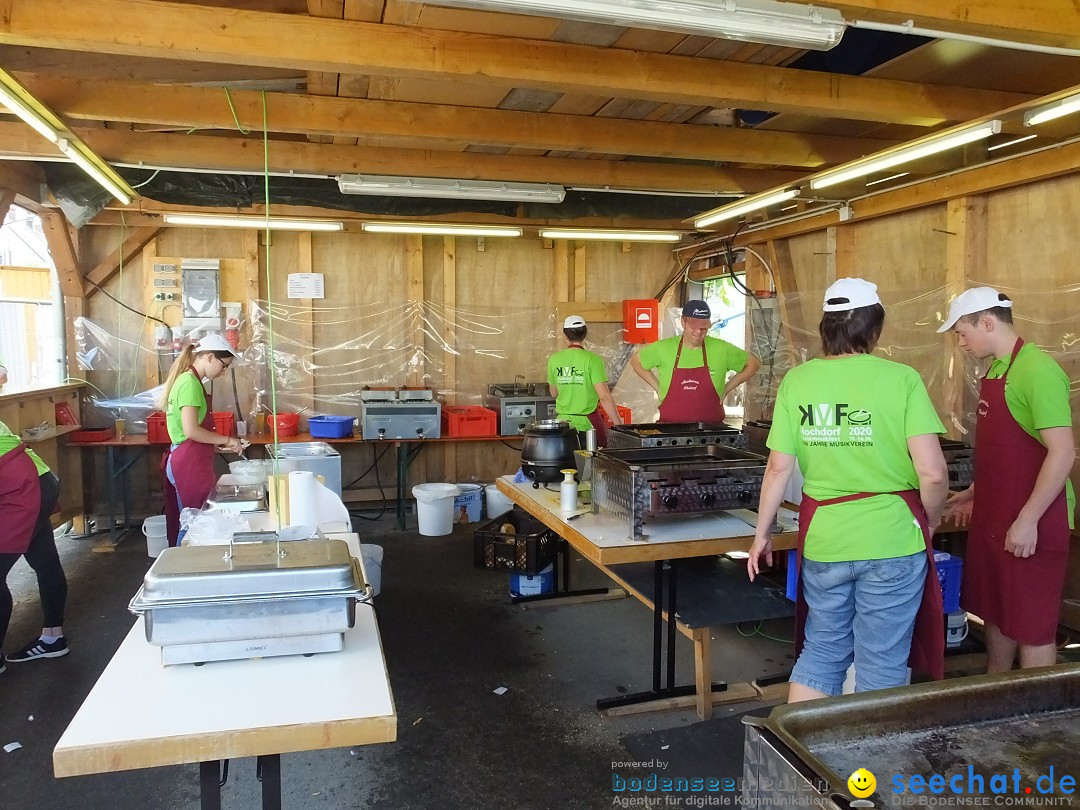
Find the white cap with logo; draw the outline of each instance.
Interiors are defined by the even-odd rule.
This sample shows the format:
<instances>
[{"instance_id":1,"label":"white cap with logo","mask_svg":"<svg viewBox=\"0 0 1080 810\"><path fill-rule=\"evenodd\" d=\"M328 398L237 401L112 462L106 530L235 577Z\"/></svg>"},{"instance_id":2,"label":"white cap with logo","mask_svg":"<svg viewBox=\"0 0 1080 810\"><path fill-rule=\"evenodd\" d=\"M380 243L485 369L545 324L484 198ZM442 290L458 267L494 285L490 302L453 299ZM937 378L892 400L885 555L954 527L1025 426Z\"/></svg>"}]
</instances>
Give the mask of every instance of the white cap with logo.
<instances>
[{"instance_id":1,"label":"white cap with logo","mask_svg":"<svg viewBox=\"0 0 1080 810\"><path fill-rule=\"evenodd\" d=\"M956 297L951 303L948 318L944 324L936 330L939 334L950 330L961 317L997 307L1012 307L1012 301L992 287L978 287L967 290Z\"/></svg>"},{"instance_id":2,"label":"white cap with logo","mask_svg":"<svg viewBox=\"0 0 1080 810\"><path fill-rule=\"evenodd\" d=\"M571 315L564 320L563 327L565 329L579 328L587 326L585 321L580 315Z\"/></svg>"},{"instance_id":3,"label":"white cap with logo","mask_svg":"<svg viewBox=\"0 0 1080 810\"><path fill-rule=\"evenodd\" d=\"M877 285L860 278L841 278L834 282L825 292L822 311L829 312L845 311L882 303L877 293Z\"/></svg>"}]
</instances>

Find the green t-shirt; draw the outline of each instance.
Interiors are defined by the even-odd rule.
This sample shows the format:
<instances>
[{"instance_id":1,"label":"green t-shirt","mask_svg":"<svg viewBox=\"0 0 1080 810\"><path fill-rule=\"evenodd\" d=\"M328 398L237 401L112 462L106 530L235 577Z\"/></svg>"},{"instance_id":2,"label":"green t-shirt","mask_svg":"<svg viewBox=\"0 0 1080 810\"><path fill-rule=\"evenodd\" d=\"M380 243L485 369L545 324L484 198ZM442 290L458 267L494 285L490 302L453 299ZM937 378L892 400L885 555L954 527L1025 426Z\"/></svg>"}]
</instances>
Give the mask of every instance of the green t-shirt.
<instances>
[{"instance_id":1,"label":"green t-shirt","mask_svg":"<svg viewBox=\"0 0 1080 810\"><path fill-rule=\"evenodd\" d=\"M706 336L705 341L710 376L717 392L722 398L728 373L742 371L746 364L748 353L728 342L711 336ZM672 377L681 336L673 336L645 346L639 351L639 359L643 368L656 371L660 386L659 397L661 402L666 398ZM679 368L699 368L704 364L702 350L684 347L679 358Z\"/></svg>"},{"instance_id":2,"label":"green t-shirt","mask_svg":"<svg viewBox=\"0 0 1080 810\"><path fill-rule=\"evenodd\" d=\"M13 433L5 423L0 422L0 457L16 449L23 441L18 435ZM26 451L36 467L39 476L49 471L49 468L36 453L27 446Z\"/></svg>"},{"instance_id":3,"label":"green t-shirt","mask_svg":"<svg viewBox=\"0 0 1080 810\"><path fill-rule=\"evenodd\" d=\"M908 437L945 432L918 373L911 367L871 355L812 360L788 372L779 387L771 430L767 442L769 449L796 456L805 479L804 492L818 501L861 492L887 493L918 488L918 478L907 447ZM813 561L830 562L878 559L913 554L926 547L921 531L906 503L896 495L883 495L819 508L807 532L803 555Z\"/></svg>"},{"instance_id":4,"label":"green t-shirt","mask_svg":"<svg viewBox=\"0 0 1080 810\"><path fill-rule=\"evenodd\" d=\"M1018 354L1006 381L1005 400L1010 413L1023 430L1042 443L1039 431L1048 428L1073 426L1070 402L1070 383L1067 375L1054 359L1032 343L1025 343ZM1066 491L1069 528L1073 528L1076 502L1072 482L1066 478ZM986 376L990 379L1000 379L1009 367L1009 359L997 358L991 365Z\"/></svg>"},{"instance_id":5,"label":"green t-shirt","mask_svg":"<svg viewBox=\"0 0 1080 810\"><path fill-rule=\"evenodd\" d=\"M555 385L558 392L555 405L558 418L568 421L575 429L583 431L593 427L586 416L596 410L600 399L594 385L609 382L603 360L599 355L583 349L567 348L553 354L548 358L547 377L549 384Z\"/></svg>"},{"instance_id":6,"label":"green t-shirt","mask_svg":"<svg viewBox=\"0 0 1080 810\"><path fill-rule=\"evenodd\" d=\"M168 432L172 443L178 444L186 440L182 422L181 409L186 406L193 406L198 408L198 420L200 425L206 416L207 408L207 403L205 391L201 382L193 372L185 372L178 377L169 394L166 416Z\"/></svg>"}]
</instances>

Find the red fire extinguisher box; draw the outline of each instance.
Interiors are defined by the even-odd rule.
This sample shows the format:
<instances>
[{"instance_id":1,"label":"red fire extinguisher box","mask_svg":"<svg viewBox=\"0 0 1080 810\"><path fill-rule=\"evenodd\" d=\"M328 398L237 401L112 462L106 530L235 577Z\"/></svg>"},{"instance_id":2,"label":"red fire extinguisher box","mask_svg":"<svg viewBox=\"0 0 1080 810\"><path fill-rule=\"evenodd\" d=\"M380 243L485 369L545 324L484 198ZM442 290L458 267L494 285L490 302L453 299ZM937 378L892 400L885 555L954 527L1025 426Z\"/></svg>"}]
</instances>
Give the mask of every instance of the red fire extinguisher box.
<instances>
[{"instance_id":1,"label":"red fire extinguisher box","mask_svg":"<svg viewBox=\"0 0 1080 810\"><path fill-rule=\"evenodd\" d=\"M623 300L624 336L625 342L636 344L651 343L659 339L659 302L654 299Z\"/></svg>"}]
</instances>

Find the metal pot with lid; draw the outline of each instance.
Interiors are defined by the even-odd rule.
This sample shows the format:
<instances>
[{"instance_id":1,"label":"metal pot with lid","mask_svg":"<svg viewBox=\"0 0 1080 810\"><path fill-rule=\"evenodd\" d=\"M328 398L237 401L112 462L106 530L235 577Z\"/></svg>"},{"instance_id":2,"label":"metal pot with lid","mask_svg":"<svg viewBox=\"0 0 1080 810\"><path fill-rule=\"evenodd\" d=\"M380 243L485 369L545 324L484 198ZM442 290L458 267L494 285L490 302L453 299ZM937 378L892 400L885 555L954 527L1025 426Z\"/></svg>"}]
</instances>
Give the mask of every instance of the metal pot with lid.
<instances>
[{"instance_id":1,"label":"metal pot with lid","mask_svg":"<svg viewBox=\"0 0 1080 810\"><path fill-rule=\"evenodd\" d=\"M575 467L574 453L578 448L578 433L568 422L561 420L542 420L529 423L524 430L524 441L521 454L521 466L523 474L537 486L544 483L554 483L562 480L561 470Z\"/></svg>"}]
</instances>

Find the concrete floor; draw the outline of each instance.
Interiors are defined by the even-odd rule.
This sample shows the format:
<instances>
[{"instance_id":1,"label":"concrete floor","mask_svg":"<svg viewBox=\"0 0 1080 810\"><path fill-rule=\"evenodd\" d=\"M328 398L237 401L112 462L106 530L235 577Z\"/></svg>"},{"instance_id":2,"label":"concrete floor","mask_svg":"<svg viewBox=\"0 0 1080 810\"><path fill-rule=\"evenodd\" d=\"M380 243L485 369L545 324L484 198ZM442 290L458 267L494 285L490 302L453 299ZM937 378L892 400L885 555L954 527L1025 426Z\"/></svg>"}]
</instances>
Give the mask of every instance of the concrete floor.
<instances>
[{"instance_id":1,"label":"concrete floor","mask_svg":"<svg viewBox=\"0 0 1080 810\"><path fill-rule=\"evenodd\" d=\"M285 808L612 808L612 774L646 773L613 764L656 757L684 776L739 777L743 734L736 718L740 712L768 713L762 703L717 708L717 718L702 724L690 710L611 718L597 714L595 699L646 689L651 679L651 613L634 599L561 607L523 609L507 602L508 574L473 568L472 525L443 538L420 537L414 530L398 531L389 515L375 522L358 521L362 542L384 546L383 592L375 601L398 714L398 741L390 744L283 755L283 803ZM0 677L0 746L18 740L23 749L0 755L0 794L6 807L194 810L199 806L197 766L189 765L57 780L51 774L51 750L133 622L125 607L149 565L141 535L133 531L113 554L93 554L90 539L63 539L59 543L71 585L66 631L73 651L65 658L10 666ZM734 682L777 673L791 667L791 646L723 628L714 632L714 678ZM17 602L5 648L14 650L37 632L40 616L33 573L21 562L9 577ZM260 807L254 760L234 761L222 796L224 808ZM573 572L577 588L608 583L590 564L576 560ZM679 636L679 682L692 682L692 648ZM771 634L791 638L790 620L767 623Z\"/></svg>"}]
</instances>

